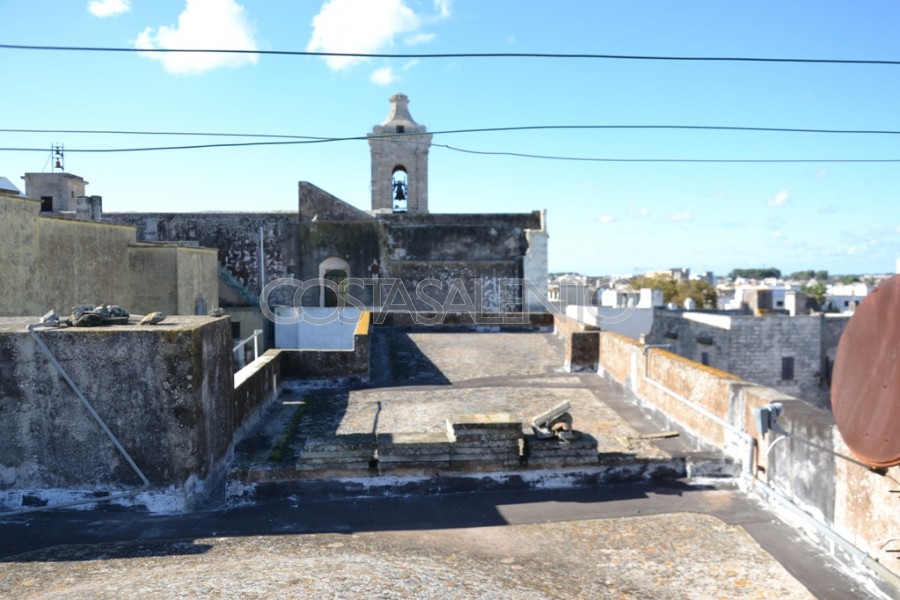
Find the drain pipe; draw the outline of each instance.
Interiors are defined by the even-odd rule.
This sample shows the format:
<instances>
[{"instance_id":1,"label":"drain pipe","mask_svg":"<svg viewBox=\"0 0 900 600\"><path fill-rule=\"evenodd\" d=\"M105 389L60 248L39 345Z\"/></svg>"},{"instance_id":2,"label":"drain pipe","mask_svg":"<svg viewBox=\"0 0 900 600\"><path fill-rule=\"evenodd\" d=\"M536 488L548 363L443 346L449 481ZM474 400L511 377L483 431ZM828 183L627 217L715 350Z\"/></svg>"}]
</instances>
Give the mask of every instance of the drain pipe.
<instances>
[{"instance_id":1,"label":"drain pipe","mask_svg":"<svg viewBox=\"0 0 900 600\"><path fill-rule=\"evenodd\" d=\"M754 451L756 444L756 440L749 434L745 431L685 397L670 390L664 386L644 375L643 381L660 391L677 400L736 435L744 442L745 448L745 454L742 466L742 475L746 478L754 480L753 471L753 465Z\"/></svg>"},{"instance_id":2,"label":"drain pipe","mask_svg":"<svg viewBox=\"0 0 900 600\"><path fill-rule=\"evenodd\" d=\"M117 499L133 497L146 489L150 484L148 479L97 412L59 362L42 339L37 334L34 328L45 325L40 322L27 325L27 330L50 361L70 387L87 410L142 482L141 487L132 491L109 495L99 498L86 499L52 505L37 507L24 508L2 513L0 515L14 514L70 507L85 504L110 501Z\"/></svg>"}]
</instances>

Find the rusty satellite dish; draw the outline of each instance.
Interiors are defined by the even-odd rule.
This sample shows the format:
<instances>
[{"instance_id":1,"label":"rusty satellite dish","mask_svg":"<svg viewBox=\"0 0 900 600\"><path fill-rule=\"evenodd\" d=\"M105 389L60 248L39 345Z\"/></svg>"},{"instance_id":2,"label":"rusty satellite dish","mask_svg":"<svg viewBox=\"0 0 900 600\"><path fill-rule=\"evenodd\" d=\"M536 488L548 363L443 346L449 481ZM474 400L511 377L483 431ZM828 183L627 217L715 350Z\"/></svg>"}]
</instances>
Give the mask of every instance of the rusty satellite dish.
<instances>
[{"instance_id":1,"label":"rusty satellite dish","mask_svg":"<svg viewBox=\"0 0 900 600\"><path fill-rule=\"evenodd\" d=\"M874 467L890 467L900 464L900 275L887 279L864 299L849 322L838 345L833 375L832 394L833 413L839 432L850 449L862 462Z\"/></svg>"}]
</instances>

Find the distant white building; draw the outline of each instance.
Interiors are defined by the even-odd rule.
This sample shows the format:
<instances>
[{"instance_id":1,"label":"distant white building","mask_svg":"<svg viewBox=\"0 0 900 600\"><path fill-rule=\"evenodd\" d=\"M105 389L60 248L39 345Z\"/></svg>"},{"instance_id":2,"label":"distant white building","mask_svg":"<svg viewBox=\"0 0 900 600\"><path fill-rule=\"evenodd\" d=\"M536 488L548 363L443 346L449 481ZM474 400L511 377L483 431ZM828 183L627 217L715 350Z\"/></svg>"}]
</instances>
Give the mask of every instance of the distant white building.
<instances>
[{"instance_id":1,"label":"distant white building","mask_svg":"<svg viewBox=\"0 0 900 600\"><path fill-rule=\"evenodd\" d=\"M637 340L651 331L654 320L655 310L663 306L663 290L642 288L635 297L634 293L627 294L621 290L607 289L600 293L600 306L582 305L570 305L565 308L565 314L569 318Z\"/></svg>"},{"instance_id":2,"label":"distant white building","mask_svg":"<svg viewBox=\"0 0 900 600\"><path fill-rule=\"evenodd\" d=\"M868 295L869 289L867 285L861 282L857 282L849 284L828 285L826 292L824 309L844 313L852 313L863 299Z\"/></svg>"},{"instance_id":3,"label":"distant white building","mask_svg":"<svg viewBox=\"0 0 900 600\"><path fill-rule=\"evenodd\" d=\"M777 282L760 285L735 285L734 296L721 307L727 310L750 312L754 314L763 314L767 312L776 312L788 310L787 294L798 291L793 285Z\"/></svg>"}]
</instances>

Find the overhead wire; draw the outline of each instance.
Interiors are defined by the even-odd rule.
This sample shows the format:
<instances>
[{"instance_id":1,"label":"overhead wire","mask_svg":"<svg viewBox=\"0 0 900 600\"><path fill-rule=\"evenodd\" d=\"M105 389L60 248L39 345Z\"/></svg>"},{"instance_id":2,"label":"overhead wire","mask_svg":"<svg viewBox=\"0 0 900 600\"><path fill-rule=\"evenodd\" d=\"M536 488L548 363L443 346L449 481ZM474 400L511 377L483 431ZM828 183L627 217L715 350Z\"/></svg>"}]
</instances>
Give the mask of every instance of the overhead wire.
<instances>
[{"instance_id":1,"label":"overhead wire","mask_svg":"<svg viewBox=\"0 0 900 600\"><path fill-rule=\"evenodd\" d=\"M321 57L426 59L443 58L527 58L711 62L747 62L815 64L899 65L899 60L849 59L825 59L762 57L686 56L601 54L593 53L484 52L474 53L354 53L311 51L267 50L112 47L0 44L0 49L38 51L198 53L248 54ZM286 145L335 142L369 139L374 136L326 137L262 134L85 130L0 129L7 133L44 133L243 137L280 139L285 141L236 142L216 144L197 144L174 146L92 149L69 148L68 152L96 153L162 151L234 147ZM764 127L671 125L547 125L464 129L427 132L433 135L533 130L570 129L651 129L731 131L829 134L898 135L900 131L886 130L854 130ZM804 162L900 162L900 159L696 159L674 158L599 158L530 154L515 152L495 152L466 149L442 144L434 145L454 151L473 154L554 160L603 162L672 162L739 163ZM42 148L0 148L0 151L47 151ZM392 134L382 137L403 137L404 134Z\"/></svg>"},{"instance_id":2,"label":"overhead wire","mask_svg":"<svg viewBox=\"0 0 900 600\"><path fill-rule=\"evenodd\" d=\"M259 138L275 138L281 141L236 142L120 148L67 148L68 153L119 153L241 147L295 145L367 140L375 138L414 141L421 133L403 133L373 134L343 137L329 137L296 135L208 132L52 129L22 129L0 128L1 133L51 133L56 134L177 136ZM547 130L679 130L838 135L900 135L899 130L870 130L738 126L665 125L546 125L456 129L426 132L429 136L442 135ZM564 156L502 151L482 151L436 143L432 146L468 154L565 161L600 162L691 163L899 163L900 159L882 158L849 159L839 158L768 159L720 158L641 158ZM47 148L0 147L0 151L35 152L46 152Z\"/></svg>"},{"instance_id":3,"label":"overhead wire","mask_svg":"<svg viewBox=\"0 0 900 600\"><path fill-rule=\"evenodd\" d=\"M325 57L364 58L432 59L501 58L581 59L610 60L712 62L750 62L773 63L824 64L878 65L900 66L900 60L866 59L796 58L760 57L694 56L634 55L591 53L498 52L444 53L362 53L310 51L241 49L147 48L121 47L69 46L12 44L0 44L0 49L11 50L46 51L106 52L121 53L206 53Z\"/></svg>"}]
</instances>

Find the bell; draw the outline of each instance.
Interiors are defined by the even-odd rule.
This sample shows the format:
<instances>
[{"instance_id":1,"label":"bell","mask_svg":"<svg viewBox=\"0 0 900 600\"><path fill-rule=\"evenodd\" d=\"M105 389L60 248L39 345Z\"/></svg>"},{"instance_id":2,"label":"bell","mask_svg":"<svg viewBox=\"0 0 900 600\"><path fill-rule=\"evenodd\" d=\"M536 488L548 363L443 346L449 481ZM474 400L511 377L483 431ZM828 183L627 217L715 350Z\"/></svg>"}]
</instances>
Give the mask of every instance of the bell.
<instances>
[{"instance_id":1,"label":"bell","mask_svg":"<svg viewBox=\"0 0 900 600\"><path fill-rule=\"evenodd\" d=\"M57 159L55 164L55 168L60 170L64 168L63 167L60 160L58 159Z\"/></svg>"},{"instance_id":2,"label":"bell","mask_svg":"<svg viewBox=\"0 0 900 600\"><path fill-rule=\"evenodd\" d=\"M395 200L405 200L406 198L404 190L405 186L401 183L396 184L396 189Z\"/></svg>"}]
</instances>

